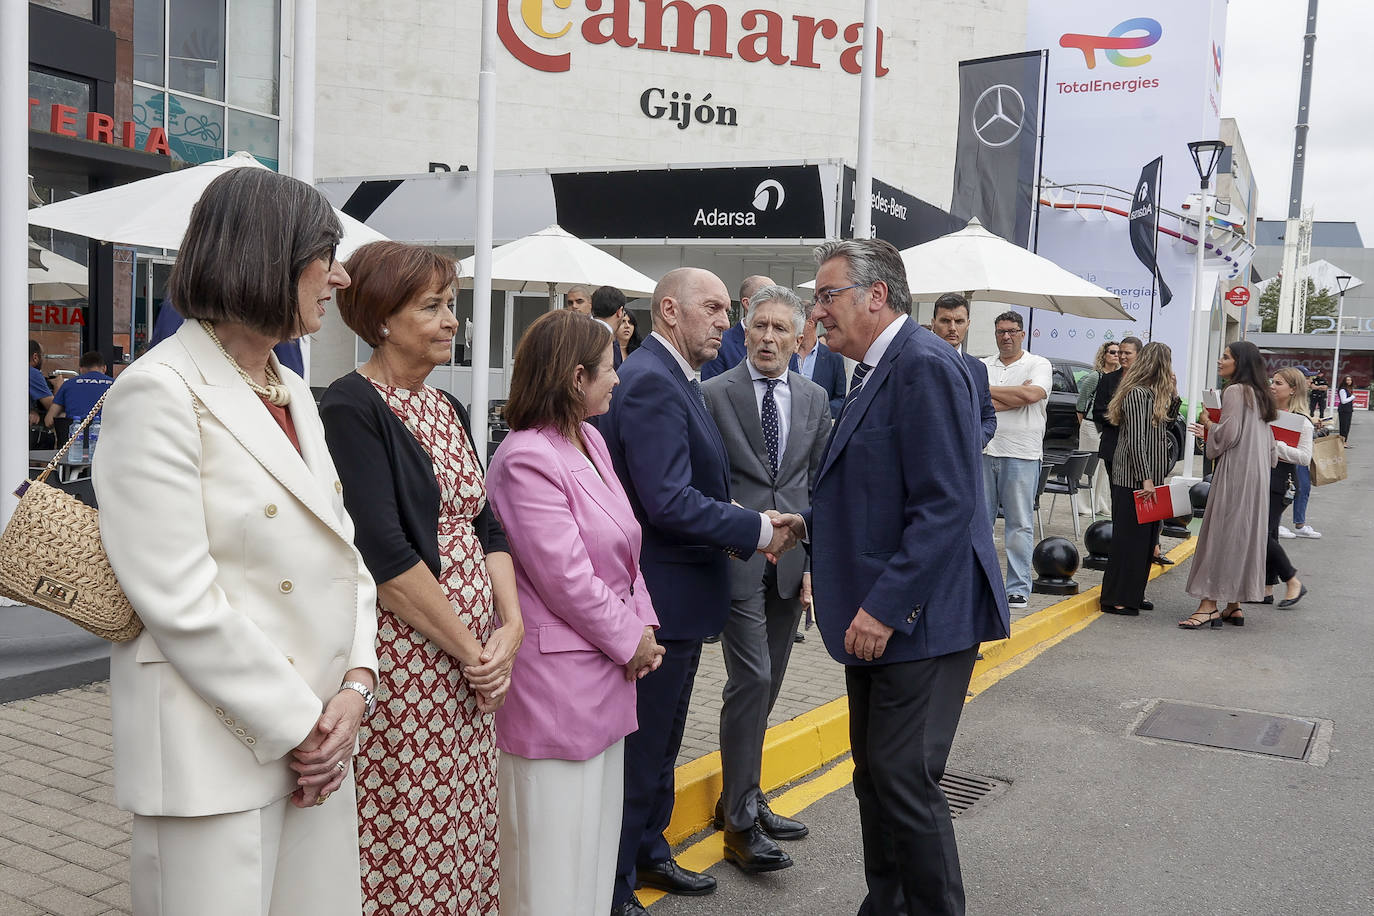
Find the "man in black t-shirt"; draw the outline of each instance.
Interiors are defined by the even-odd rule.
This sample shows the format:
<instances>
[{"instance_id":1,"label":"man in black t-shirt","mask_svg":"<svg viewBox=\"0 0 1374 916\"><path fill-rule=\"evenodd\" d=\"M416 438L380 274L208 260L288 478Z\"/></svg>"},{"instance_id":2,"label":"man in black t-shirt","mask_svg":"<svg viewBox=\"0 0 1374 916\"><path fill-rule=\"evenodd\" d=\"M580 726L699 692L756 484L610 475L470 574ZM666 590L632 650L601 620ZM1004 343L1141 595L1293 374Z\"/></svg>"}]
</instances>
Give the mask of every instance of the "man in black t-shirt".
<instances>
[{"instance_id":1,"label":"man in black t-shirt","mask_svg":"<svg viewBox=\"0 0 1374 916\"><path fill-rule=\"evenodd\" d=\"M1310 412L1314 418L1324 418L1329 390L1329 383L1327 379L1321 372L1317 372L1310 380L1309 403Z\"/></svg>"}]
</instances>

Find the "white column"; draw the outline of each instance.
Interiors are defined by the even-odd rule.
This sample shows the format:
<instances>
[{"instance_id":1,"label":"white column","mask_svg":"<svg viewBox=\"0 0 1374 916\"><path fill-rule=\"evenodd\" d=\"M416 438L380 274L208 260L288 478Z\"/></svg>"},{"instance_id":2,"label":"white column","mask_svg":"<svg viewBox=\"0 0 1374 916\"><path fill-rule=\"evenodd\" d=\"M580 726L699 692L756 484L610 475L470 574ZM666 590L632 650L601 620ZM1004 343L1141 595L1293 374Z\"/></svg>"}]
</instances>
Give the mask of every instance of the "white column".
<instances>
[{"instance_id":1,"label":"white column","mask_svg":"<svg viewBox=\"0 0 1374 916\"><path fill-rule=\"evenodd\" d=\"M291 176L314 186L315 109L316 82L317 10L316 0L294 0L291 126L290 131L290 152ZM308 385L311 375L311 341L309 335L300 339L304 377Z\"/></svg>"},{"instance_id":2,"label":"white column","mask_svg":"<svg viewBox=\"0 0 1374 916\"><path fill-rule=\"evenodd\" d=\"M488 435L487 411L490 374L491 277L492 267L496 74L494 65L496 42L496 0L483 0L479 79L476 223L474 234L475 246L474 258L472 383L470 411L473 437L480 462L485 466Z\"/></svg>"},{"instance_id":3,"label":"white column","mask_svg":"<svg viewBox=\"0 0 1374 916\"><path fill-rule=\"evenodd\" d=\"M874 102L876 71L879 59L877 34L878 0L865 0L862 39L862 61L858 148L854 194L854 223L853 238L872 238L871 213L872 187L872 161Z\"/></svg>"},{"instance_id":4,"label":"white column","mask_svg":"<svg viewBox=\"0 0 1374 916\"><path fill-rule=\"evenodd\" d=\"M1195 264L1194 292L1189 328L1187 387L1188 423L1195 421L1201 402L1202 380L1206 373L1205 364L1208 349L1209 325L1204 322L1208 314L1204 307L1204 295L1210 300L1210 295L1204 292L1204 261L1210 205L1210 193L1204 188L1201 193L1200 213ZM1196 464L1195 437L1190 431L1187 436L1183 454L1184 464L1183 477L1193 478Z\"/></svg>"},{"instance_id":5,"label":"white column","mask_svg":"<svg viewBox=\"0 0 1374 916\"><path fill-rule=\"evenodd\" d=\"M0 4L0 527L7 523L18 501L12 492L27 475L28 450L27 419L27 307L28 299L27 276L28 139L27 68L29 52L29 4L8 0Z\"/></svg>"}]
</instances>

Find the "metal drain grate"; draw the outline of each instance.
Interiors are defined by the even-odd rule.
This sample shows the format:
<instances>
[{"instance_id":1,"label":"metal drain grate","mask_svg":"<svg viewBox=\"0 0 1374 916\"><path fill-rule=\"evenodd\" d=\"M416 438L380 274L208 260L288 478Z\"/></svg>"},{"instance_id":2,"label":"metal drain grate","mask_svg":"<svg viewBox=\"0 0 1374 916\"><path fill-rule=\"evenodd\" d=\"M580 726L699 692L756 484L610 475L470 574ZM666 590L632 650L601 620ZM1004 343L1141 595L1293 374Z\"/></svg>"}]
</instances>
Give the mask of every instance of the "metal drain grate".
<instances>
[{"instance_id":1,"label":"metal drain grate","mask_svg":"<svg viewBox=\"0 0 1374 916\"><path fill-rule=\"evenodd\" d=\"M956 818L976 807L998 796L1008 788L1009 784L972 773L948 769L939 783L947 798L952 818Z\"/></svg>"},{"instance_id":2,"label":"metal drain grate","mask_svg":"<svg viewBox=\"0 0 1374 916\"><path fill-rule=\"evenodd\" d=\"M1235 709L1218 708L1170 701L1160 701L1134 732L1140 736L1298 760L1306 759L1317 729L1317 724L1314 720Z\"/></svg>"}]
</instances>

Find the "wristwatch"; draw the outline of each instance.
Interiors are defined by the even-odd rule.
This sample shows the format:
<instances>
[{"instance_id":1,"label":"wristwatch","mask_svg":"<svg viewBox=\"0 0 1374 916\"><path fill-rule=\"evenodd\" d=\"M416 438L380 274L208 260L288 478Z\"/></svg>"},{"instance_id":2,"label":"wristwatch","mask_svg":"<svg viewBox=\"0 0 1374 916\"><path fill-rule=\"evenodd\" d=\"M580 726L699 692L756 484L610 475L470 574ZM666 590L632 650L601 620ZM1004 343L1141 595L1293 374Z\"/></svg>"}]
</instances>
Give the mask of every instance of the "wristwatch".
<instances>
[{"instance_id":1,"label":"wristwatch","mask_svg":"<svg viewBox=\"0 0 1374 916\"><path fill-rule=\"evenodd\" d=\"M344 681L340 687L340 691L347 690L352 690L358 693L364 698L365 704L365 710L364 719L369 717L374 713L376 702L376 697L373 691L363 684L355 681Z\"/></svg>"}]
</instances>

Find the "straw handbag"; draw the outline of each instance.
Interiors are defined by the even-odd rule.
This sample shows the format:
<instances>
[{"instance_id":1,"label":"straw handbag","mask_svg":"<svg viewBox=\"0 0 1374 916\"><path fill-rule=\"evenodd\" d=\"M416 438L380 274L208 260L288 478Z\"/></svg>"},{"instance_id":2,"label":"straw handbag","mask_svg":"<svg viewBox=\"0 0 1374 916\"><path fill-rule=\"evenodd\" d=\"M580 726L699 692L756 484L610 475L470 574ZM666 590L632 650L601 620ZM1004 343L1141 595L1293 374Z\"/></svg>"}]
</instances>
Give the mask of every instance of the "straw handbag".
<instances>
[{"instance_id":1,"label":"straw handbag","mask_svg":"<svg viewBox=\"0 0 1374 916\"><path fill-rule=\"evenodd\" d=\"M104 404L103 395L36 480L27 481L15 492L20 500L0 539L0 595L56 613L92 633L113 642L124 642L138 635L144 627L118 582L102 546L97 510L44 482Z\"/></svg>"}]
</instances>

